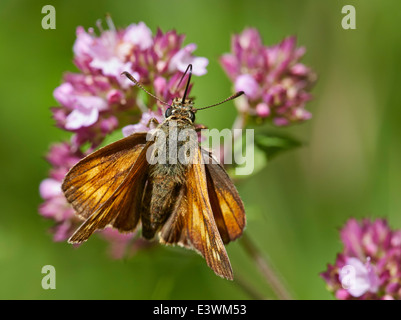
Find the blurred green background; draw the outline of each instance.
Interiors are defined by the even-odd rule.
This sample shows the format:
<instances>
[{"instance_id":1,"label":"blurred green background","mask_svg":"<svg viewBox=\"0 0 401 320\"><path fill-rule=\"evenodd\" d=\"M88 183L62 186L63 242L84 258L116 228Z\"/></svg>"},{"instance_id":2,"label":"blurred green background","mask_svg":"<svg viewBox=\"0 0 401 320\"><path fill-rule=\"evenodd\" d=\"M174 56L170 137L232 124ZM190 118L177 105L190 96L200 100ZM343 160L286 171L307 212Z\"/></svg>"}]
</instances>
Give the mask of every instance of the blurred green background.
<instances>
[{"instance_id":1,"label":"blurred green background","mask_svg":"<svg viewBox=\"0 0 401 320\"><path fill-rule=\"evenodd\" d=\"M60 84L63 72L77 70L71 61L76 26L91 27L109 11L117 27L124 27L131 23L143 21L155 32L158 26L165 31L173 28L186 35L186 43L195 42L198 46L195 54L210 59L207 75L195 79L193 92L200 106L214 103L231 94L231 85L218 63L218 56L230 50L230 36L248 26L259 28L265 44L273 45L291 33L298 36L298 45L306 45L307 53L303 62L318 72L319 80L313 92L315 98L308 106L314 119L283 131L301 139L306 145L277 157L261 172L237 186L246 206L248 221L246 233L275 265L297 299L331 299L323 281L318 275L342 248L337 231L349 217L386 217L393 228L401 228L401 152L399 139L401 135L400 63L401 51L401 5L400 1L354 0L267 1L253 0L186 1L182 0L114 1L0 1L0 71L0 135L1 139L0 240L0 299L249 299L248 295L236 283L223 280L213 274L199 255L186 250L157 246L151 250L141 251L129 259L113 261L107 254L105 241L96 236L76 250L66 243L54 243L48 229L54 224L38 215L37 208L41 201L38 191L39 182L46 177L49 166L43 159L50 143L70 137L55 127L48 107L56 105L52 92ZM268 296L272 295L260 274L237 242L228 245L228 251L235 274ZM211 128L230 128L235 117L233 104L201 113L197 119ZM56 30L41 29L42 7L50 3L56 7ZM345 30L341 28L342 6L352 4L356 9L356 30ZM56 290L43 290L41 268L49 264L56 267Z\"/></svg>"}]
</instances>

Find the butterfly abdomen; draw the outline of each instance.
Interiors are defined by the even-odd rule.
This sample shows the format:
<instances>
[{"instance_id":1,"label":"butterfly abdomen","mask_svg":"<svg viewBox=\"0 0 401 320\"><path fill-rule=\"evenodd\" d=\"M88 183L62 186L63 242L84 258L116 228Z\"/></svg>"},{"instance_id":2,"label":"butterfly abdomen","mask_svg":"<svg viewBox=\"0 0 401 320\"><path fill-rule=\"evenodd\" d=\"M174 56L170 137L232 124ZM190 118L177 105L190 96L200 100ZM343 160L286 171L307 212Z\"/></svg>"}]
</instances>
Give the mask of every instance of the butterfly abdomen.
<instances>
[{"instance_id":1,"label":"butterfly abdomen","mask_svg":"<svg viewBox=\"0 0 401 320\"><path fill-rule=\"evenodd\" d=\"M141 216L142 226L142 236L147 239L152 239L157 231L163 226L165 222L172 212L176 198L182 185L182 183L173 179L169 179L164 175L157 175L151 174L147 184L143 200Z\"/></svg>"}]
</instances>

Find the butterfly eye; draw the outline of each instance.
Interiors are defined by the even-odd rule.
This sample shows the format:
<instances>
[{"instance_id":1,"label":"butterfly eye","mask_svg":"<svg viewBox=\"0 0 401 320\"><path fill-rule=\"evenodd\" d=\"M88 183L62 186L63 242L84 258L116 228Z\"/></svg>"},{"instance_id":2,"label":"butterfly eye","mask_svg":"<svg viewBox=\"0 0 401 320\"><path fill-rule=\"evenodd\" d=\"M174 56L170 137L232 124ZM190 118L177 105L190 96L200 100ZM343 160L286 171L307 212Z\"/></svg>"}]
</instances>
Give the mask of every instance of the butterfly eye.
<instances>
[{"instance_id":1,"label":"butterfly eye","mask_svg":"<svg viewBox=\"0 0 401 320\"><path fill-rule=\"evenodd\" d=\"M195 122L195 113L191 111L189 111L189 117L191 121L191 122Z\"/></svg>"},{"instance_id":2,"label":"butterfly eye","mask_svg":"<svg viewBox=\"0 0 401 320\"><path fill-rule=\"evenodd\" d=\"M165 114L165 118L167 118L171 116L172 114L172 108L170 107L166 109Z\"/></svg>"}]
</instances>

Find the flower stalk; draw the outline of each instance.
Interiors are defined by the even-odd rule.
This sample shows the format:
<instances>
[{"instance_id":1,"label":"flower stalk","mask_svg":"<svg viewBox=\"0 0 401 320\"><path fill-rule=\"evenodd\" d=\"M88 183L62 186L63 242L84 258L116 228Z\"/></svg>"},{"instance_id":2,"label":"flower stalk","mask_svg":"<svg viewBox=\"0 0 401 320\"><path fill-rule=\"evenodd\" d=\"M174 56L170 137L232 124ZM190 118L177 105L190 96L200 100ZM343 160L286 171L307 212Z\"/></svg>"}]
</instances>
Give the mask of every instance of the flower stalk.
<instances>
[{"instance_id":1,"label":"flower stalk","mask_svg":"<svg viewBox=\"0 0 401 320\"><path fill-rule=\"evenodd\" d=\"M240 240L240 243L244 250L255 264L258 268L262 275L277 297L278 299L285 300L293 300L289 292L283 283L283 279L277 273L271 265L269 261L254 244L252 240L245 233Z\"/></svg>"}]
</instances>

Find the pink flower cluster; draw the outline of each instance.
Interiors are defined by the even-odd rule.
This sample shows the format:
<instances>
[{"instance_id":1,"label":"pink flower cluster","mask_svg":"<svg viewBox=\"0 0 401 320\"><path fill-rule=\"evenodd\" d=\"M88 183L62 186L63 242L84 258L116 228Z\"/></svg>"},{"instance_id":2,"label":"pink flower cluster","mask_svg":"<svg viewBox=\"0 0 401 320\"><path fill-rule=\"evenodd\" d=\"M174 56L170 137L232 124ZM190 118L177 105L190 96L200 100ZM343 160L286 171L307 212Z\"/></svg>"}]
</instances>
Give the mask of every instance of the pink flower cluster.
<instances>
[{"instance_id":1,"label":"pink flower cluster","mask_svg":"<svg viewBox=\"0 0 401 320\"><path fill-rule=\"evenodd\" d=\"M285 38L280 44L272 46L264 46L260 34L256 29L248 28L241 33L233 36L231 43L231 53L225 54L220 58L220 63L235 87L235 91L244 91L247 98L238 100L237 107L240 112L249 114L257 117L271 119L276 126L284 126L311 118L311 113L305 109L305 103L311 99L310 91L316 79L316 75L307 67L299 61L305 53L305 47L296 48L296 37Z\"/></svg>"},{"instance_id":2,"label":"pink flower cluster","mask_svg":"<svg viewBox=\"0 0 401 320\"><path fill-rule=\"evenodd\" d=\"M365 219L360 222L354 219L350 219L340 231L340 236L344 246L343 252L337 255L336 261L334 265L329 264L326 271L321 273L321 277L326 281L328 289L335 294L336 298L342 300L362 299L365 300L379 299L386 300L401 300L401 230L392 231L385 219L379 219L372 221Z\"/></svg>"},{"instance_id":3,"label":"pink flower cluster","mask_svg":"<svg viewBox=\"0 0 401 320\"><path fill-rule=\"evenodd\" d=\"M44 201L38 209L42 216L53 220L57 223L52 229L55 241L65 241L82 222L76 216L73 209L67 202L61 190L61 185L65 175L72 166L100 145L108 134L116 130L123 130L123 134L127 135L137 131L147 131L150 118L154 117L162 122L165 106L150 97L146 97L146 105L139 88L120 73L127 70L149 91L168 103L175 97L182 96L184 88L177 86L188 65L193 64L193 74L200 76L205 74L208 61L205 57L197 57L192 54L196 47L193 43L183 46L184 36L178 34L173 30L164 33L159 29L154 36L145 23L132 24L124 29L117 30L109 17L107 18L108 30L104 30L98 22L99 36L92 27L86 32L82 26L77 28L77 37L73 47L74 62L80 72L65 74L61 85L54 90L54 96L60 106L52 108L52 113L58 127L73 133L71 141L56 144L51 147L46 159L52 165L49 178L43 180L40 185L40 194ZM124 235L107 229L100 233L111 245L112 256L117 257L134 252L138 246L144 246L143 241L135 238L135 234Z\"/></svg>"},{"instance_id":4,"label":"pink flower cluster","mask_svg":"<svg viewBox=\"0 0 401 320\"><path fill-rule=\"evenodd\" d=\"M73 47L75 65L79 68L80 73L69 73L65 74L63 83L55 89L54 96L61 106L53 109L53 116L58 126L63 129L74 133L72 143L77 148L88 141L93 147L98 146L103 140L106 135L125 125L137 122L141 115L141 108L145 112L153 107L155 100L146 106L138 105L144 102L138 100L139 89L121 73L127 71L158 96L168 102L181 93L176 87L182 75L189 63L193 63L193 74L198 75L206 74L207 58L193 56L196 45L192 43L182 48L184 35L179 35L174 31L163 32L159 29L154 37L150 29L142 22L129 25L126 29L116 30L110 18L107 18L109 30L103 30L99 24L100 33L98 37L92 28L87 32L81 27L77 27L77 38Z\"/></svg>"}]
</instances>

